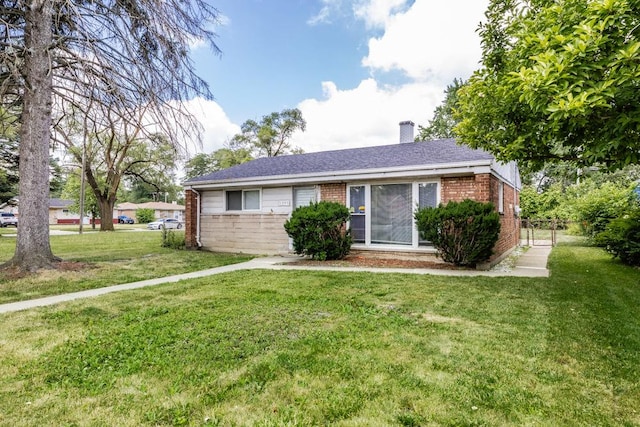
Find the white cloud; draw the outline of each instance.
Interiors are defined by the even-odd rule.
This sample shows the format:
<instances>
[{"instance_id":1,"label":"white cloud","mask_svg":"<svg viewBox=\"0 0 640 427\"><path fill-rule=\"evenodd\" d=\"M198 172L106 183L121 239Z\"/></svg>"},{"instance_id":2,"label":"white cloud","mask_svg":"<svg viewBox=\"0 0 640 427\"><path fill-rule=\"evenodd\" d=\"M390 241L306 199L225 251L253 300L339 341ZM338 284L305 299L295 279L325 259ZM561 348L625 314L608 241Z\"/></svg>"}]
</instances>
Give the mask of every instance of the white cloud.
<instances>
[{"instance_id":1,"label":"white cloud","mask_svg":"<svg viewBox=\"0 0 640 427\"><path fill-rule=\"evenodd\" d=\"M210 153L224 146L224 143L234 135L240 132L240 126L232 123L220 105L213 101L203 99L199 97L186 102L185 105L187 109L202 125L202 147L199 147L193 140L190 145L191 154L201 152Z\"/></svg>"},{"instance_id":2,"label":"white cloud","mask_svg":"<svg viewBox=\"0 0 640 427\"><path fill-rule=\"evenodd\" d=\"M399 70L405 73L409 77L416 80L436 80L445 85L449 83L456 77L467 78L478 65L480 57L480 44L476 30L488 3L486 0L419 0L404 12L390 15L386 21L384 35L369 40L369 55L363 59L362 64L374 70L388 71ZM371 7L377 2L382 0L372 0Z\"/></svg>"},{"instance_id":3,"label":"white cloud","mask_svg":"<svg viewBox=\"0 0 640 427\"><path fill-rule=\"evenodd\" d=\"M322 5L321 9L317 14L312 17L308 19L307 24L312 25L326 24L331 22L331 17L340 11L342 7L342 0L321 0Z\"/></svg>"},{"instance_id":4,"label":"white cloud","mask_svg":"<svg viewBox=\"0 0 640 427\"><path fill-rule=\"evenodd\" d=\"M416 133L419 124L426 125L434 110L443 100L445 87L456 77L466 79L477 66L480 58L480 42L475 30L482 19L489 0L418 0L411 4L406 0L366 0L357 3L353 10L356 18L364 21L368 27L384 28L382 35L369 41L369 53L361 62L372 71L372 77L363 81L354 89L340 89L332 82L323 82L324 99L306 99L298 105L307 121L307 132L294 135L293 143L309 152L352 147L371 146L397 143L399 138L398 122L410 119L416 123ZM400 86L384 86L376 76L380 72L401 71L410 82ZM327 4L336 2L325 0Z\"/></svg>"},{"instance_id":5,"label":"white cloud","mask_svg":"<svg viewBox=\"0 0 640 427\"><path fill-rule=\"evenodd\" d=\"M333 82L322 82L325 98L321 100L313 99L304 100L298 105L307 121L307 130L303 133L297 133L292 140L294 146L298 146L309 152L321 151L345 148L393 144L399 142L399 121L410 120L416 122L416 133L418 120L422 119L440 103L443 91L440 87L427 84L408 84L401 87L380 87L374 79L363 80L355 89L339 90Z\"/></svg>"},{"instance_id":6,"label":"white cloud","mask_svg":"<svg viewBox=\"0 0 640 427\"><path fill-rule=\"evenodd\" d=\"M367 1L362 1L354 5L353 11L356 17L363 20L368 27L375 28L384 28L388 22L394 15L395 13L404 9L407 4L408 0L369 0Z\"/></svg>"}]
</instances>

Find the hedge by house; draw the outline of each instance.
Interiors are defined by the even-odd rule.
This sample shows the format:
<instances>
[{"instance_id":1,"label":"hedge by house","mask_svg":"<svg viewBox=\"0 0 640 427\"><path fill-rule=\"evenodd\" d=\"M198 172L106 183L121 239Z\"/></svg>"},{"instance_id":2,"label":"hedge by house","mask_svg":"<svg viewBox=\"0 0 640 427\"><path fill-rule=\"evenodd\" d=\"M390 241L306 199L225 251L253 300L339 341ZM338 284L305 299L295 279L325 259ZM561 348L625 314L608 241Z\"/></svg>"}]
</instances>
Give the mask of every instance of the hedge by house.
<instances>
[{"instance_id":1,"label":"hedge by house","mask_svg":"<svg viewBox=\"0 0 640 427\"><path fill-rule=\"evenodd\" d=\"M350 217L349 211L344 205L334 202L322 201L297 208L293 211L291 217L284 225L286 232L293 241L293 246L295 253L310 256L314 259L323 260L341 259L348 255L352 242L350 231L345 226Z\"/></svg>"},{"instance_id":2,"label":"hedge by house","mask_svg":"<svg viewBox=\"0 0 640 427\"><path fill-rule=\"evenodd\" d=\"M421 238L431 241L444 261L460 266L472 266L487 261L493 253L493 248L498 239L500 230L500 218L492 203L481 203L467 199L461 202L452 201L447 204L436 207L428 207L417 210L414 215Z\"/></svg>"}]
</instances>

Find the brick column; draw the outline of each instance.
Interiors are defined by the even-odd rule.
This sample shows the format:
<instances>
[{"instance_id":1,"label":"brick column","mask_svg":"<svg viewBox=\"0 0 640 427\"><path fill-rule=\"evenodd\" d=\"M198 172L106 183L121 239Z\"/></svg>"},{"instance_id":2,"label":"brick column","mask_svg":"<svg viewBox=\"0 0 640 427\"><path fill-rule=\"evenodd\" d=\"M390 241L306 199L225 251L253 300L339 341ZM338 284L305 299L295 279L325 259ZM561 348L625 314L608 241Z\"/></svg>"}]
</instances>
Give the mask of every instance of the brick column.
<instances>
[{"instance_id":1,"label":"brick column","mask_svg":"<svg viewBox=\"0 0 640 427\"><path fill-rule=\"evenodd\" d=\"M197 219L198 213L197 195L194 191L186 190L185 193L185 244L188 249L198 249L197 238Z\"/></svg>"}]
</instances>

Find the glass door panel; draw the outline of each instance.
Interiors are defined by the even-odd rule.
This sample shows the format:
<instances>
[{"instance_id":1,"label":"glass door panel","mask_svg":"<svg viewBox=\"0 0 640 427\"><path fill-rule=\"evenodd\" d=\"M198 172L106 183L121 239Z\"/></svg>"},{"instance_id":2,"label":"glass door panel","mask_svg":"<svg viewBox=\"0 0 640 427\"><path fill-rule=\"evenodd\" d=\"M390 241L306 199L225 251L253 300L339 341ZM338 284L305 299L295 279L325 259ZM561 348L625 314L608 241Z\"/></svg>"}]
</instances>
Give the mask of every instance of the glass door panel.
<instances>
[{"instance_id":1,"label":"glass door panel","mask_svg":"<svg viewBox=\"0 0 640 427\"><path fill-rule=\"evenodd\" d=\"M350 189L350 202L351 222L350 220L351 233L354 243L365 243L366 235L366 218L365 195L365 186L352 186Z\"/></svg>"},{"instance_id":2,"label":"glass door panel","mask_svg":"<svg viewBox=\"0 0 640 427\"><path fill-rule=\"evenodd\" d=\"M386 185L371 185L371 243L384 244L392 244L411 245L412 241L413 225L412 184L388 184Z\"/></svg>"}]
</instances>

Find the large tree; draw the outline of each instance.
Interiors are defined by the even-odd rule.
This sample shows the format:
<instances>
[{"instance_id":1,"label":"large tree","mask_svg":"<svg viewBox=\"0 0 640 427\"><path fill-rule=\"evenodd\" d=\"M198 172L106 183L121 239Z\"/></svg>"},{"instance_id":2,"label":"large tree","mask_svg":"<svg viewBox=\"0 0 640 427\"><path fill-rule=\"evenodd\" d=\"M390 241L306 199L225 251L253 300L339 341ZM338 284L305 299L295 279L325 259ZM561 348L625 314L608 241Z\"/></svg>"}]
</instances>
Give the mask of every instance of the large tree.
<instances>
[{"instance_id":1,"label":"large tree","mask_svg":"<svg viewBox=\"0 0 640 427\"><path fill-rule=\"evenodd\" d=\"M286 109L280 112L274 112L265 116L258 122L250 119L244 122L241 126L241 133L234 136L230 142L230 149L244 148L249 150L254 158L263 157L272 157L285 154L302 152L300 148L292 148L290 139L295 132L300 131L305 131L306 127L306 123L299 109Z\"/></svg>"},{"instance_id":2,"label":"large tree","mask_svg":"<svg viewBox=\"0 0 640 427\"><path fill-rule=\"evenodd\" d=\"M61 124L56 131L56 139L81 166L84 161L84 171L87 183L94 196L98 206L101 220L100 231L114 231L113 212L120 187L125 177L151 184L159 180L158 176L172 176L178 154L176 147L171 144L163 134L153 133L154 125L143 125L145 109L123 114L110 106L99 105L82 114L82 124L78 123L71 113L65 115L65 124Z\"/></svg>"},{"instance_id":3,"label":"large tree","mask_svg":"<svg viewBox=\"0 0 640 427\"><path fill-rule=\"evenodd\" d=\"M526 167L538 169L548 161L572 161L578 166L600 165L613 169L640 162L640 6L636 0L492 0L486 14L486 21L480 28L483 53L482 66L458 93L458 118L462 120L455 130L462 142L489 150L501 160L516 160Z\"/></svg>"},{"instance_id":4,"label":"large tree","mask_svg":"<svg viewBox=\"0 0 640 427\"><path fill-rule=\"evenodd\" d=\"M15 254L8 264L29 270L52 266L57 259L52 253L49 242L48 209L49 147L51 139L52 105L70 103L86 107L88 98L104 105L114 105L121 111L132 110L142 106L148 111L149 120L166 127L176 124L184 130L194 123L180 107L180 102L196 94L211 97L206 83L195 75L193 65L189 58L189 46L196 40L205 40L216 50L210 25L218 13L206 0L166 0L161 2L149 0L97 0L88 2L79 0L4 0L0 6L0 18L4 26L0 38L0 99L4 105L21 106L19 196L21 218Z\"/></svg>"}]
</instances>

